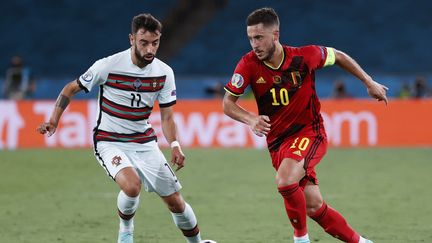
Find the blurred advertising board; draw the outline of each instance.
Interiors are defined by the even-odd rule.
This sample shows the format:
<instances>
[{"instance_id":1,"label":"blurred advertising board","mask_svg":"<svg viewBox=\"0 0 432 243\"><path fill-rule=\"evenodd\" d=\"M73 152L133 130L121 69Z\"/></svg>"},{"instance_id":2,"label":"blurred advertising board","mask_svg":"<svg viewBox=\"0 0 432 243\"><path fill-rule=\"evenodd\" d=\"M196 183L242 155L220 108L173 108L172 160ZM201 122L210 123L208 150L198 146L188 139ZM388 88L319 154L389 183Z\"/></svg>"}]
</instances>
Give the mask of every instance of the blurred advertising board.
<instances>
[{"instance_id":1,"label":"blurred advertising board","mask_svg":"<svg viewBox=\"0 0 432 243\"><path fill-rule=\"evenodd\" d=\"M369 99L347 99L343 100L322 100L322 112L330 146L335 147L397 147L432 146L432 99L410 100L390 100L389 105ZM52 137L42 136L35 131L38 124L48 119L55 101L12 101L0 100L0 149L37 148L79 148L92 146L92 130L95 125L97 116L97 102L93 100L74 100L63 115L56 133ZM265 139L255 136L246 125L234 121L223 114L221 100L179 100L174 108L181 144L188 147L247 147L266 148ZM158 134L160 146L167 146L162 134L159 111L155 108L150 118L150 122ZM245 108L256 111L255 101L249 100L242 100L240 104Z\"/></svg>"}]
</instances>

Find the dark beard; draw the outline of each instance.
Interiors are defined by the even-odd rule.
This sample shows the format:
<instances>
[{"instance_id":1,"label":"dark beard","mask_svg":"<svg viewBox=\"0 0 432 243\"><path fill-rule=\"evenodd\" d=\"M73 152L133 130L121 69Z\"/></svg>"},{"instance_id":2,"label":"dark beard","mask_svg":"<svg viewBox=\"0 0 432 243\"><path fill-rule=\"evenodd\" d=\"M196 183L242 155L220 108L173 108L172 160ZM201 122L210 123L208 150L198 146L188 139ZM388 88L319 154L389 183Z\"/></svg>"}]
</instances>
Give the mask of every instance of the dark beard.
<instances>
[{"instance_id":1,"label":"dark beard","mask_svg":"<svg viewBox=\"0 0 432 243\"><path fill-rule=\"evenodd\" d=\"M149 61L144 58L144 56L141 56L139 52L138 53L137 48L135 48L135 52L134 54L138 63L138 66L145 66L151 63L154 59L154 57Z\"/></svg>"},{"instance_id":2,"label":"dark beard","mask_svg":"<svg viewBox=\"0 0 432 243\"><path fill-rule=\"evenodd\" d=\"M262 60L267 62L270 61L270 60L273 56L275 52L276 48L276 45L273 45L271 49L270 49L268 54L266 58L265 58Z\"/></svg>"}]
</instances>

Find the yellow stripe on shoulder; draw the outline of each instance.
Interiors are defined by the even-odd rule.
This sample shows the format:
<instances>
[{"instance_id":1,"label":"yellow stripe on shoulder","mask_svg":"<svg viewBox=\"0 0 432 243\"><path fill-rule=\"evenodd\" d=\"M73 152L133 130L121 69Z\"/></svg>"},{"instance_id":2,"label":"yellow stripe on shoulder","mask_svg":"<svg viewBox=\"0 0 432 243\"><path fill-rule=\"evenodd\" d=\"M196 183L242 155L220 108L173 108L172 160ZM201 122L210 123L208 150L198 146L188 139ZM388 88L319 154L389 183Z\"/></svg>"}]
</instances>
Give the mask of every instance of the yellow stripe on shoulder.
<instances>
[{"instance_id":1,"label":"yellow stripe on shoulder","mask_svg":"<svg viewBox=\"0 0 432 243\"><path fill-rule=\"evenodd\" d=\"M243 94L238 95L240 94L235 94L229 90L225 87L224 86L224 90L230 94L237 97L239 97Z\"/></svg>"},{"instance_id":2,"label":"yellow stripe on shoulder","mask_svg":"<svg viewBox=\"0 0 432 243\"><path fill-rule=\"evenodd\" d=\"M334 49L330 47L326 47L327 55L325 62L323 67L330 66L334 64L335 62L335 58L336 60Z\"/></svg>"}]
</instances>

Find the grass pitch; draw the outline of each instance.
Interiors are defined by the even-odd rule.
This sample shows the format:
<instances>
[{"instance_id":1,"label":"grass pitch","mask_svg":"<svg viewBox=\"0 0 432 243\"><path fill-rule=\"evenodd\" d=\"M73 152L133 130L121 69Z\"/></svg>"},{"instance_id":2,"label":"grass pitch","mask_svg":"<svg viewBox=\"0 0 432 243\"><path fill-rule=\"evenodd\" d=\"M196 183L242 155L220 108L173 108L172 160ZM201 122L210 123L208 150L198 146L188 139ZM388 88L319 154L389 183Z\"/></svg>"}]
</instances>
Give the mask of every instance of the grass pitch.
<instances>
[{"instance_id":1,"label":"grass pitch","mask_svg":"<svg viewBox=\"0 0 432 243\"><path fill-rule=\"evenodd\" d=\"M0 242L13 243L63 242L78 243L116 242L118 226L116 211L117 186L105 174L94 158L91 150L19 150L0 152ZM432 193L430 187L432 183L432 150L428 148L418 149L330 149L327 155L317 168L322 193L328 204L340 211L357 231L378 243L432 242L432 224L430 218L432 214ZM220 243L270 243L291 242L292 231L285 213L282 200L274 184L274 173L267 150L239 149L186 149L187 166L177 173L183 186L182 195L192 206L198 218L203 237L216 240ZM180 232L173 224L170 214L157 195L142 192L141 203L135 218L135 242L158 243L170 243L185 242ZM308 223L312 243L339 242L328 235L311 219Z\"/></svg>"}]
</instances>

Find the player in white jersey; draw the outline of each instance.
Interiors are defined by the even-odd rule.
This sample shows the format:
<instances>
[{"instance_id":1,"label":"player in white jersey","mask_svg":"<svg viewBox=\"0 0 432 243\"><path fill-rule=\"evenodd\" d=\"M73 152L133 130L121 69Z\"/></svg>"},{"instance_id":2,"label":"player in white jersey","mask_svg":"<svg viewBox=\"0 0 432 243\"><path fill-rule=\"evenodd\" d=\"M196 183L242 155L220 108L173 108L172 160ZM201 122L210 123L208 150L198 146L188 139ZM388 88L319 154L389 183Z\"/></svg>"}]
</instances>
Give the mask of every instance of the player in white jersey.
<instances>
[{"instance_id":1,"label":"player in white jersey","mask_svg":"<svg viewBox=\"0 0 432 243\"><path fill-rule=\"evenodd\" d=\"M154 56L159 46L162 24L150 14L141 14L134 17L132 23L132 32L129 36L131 48L95 62L80 78L67 84L60 93L53 112L49 121L41 124L38 128L39 133L52 135L55 131L62 114L75 94L83 89L87 93L94 87L98 86L100 90L98 99L99 104L97 125L94 130L94 149L96 158L107 173L121 187L117 202L120 225L118 242L133 242L133 218L139 203L139 197L142 184L146 191L155 192L162 198L171 212L174 222L183 233L188 243L201 241L200 233L195 215L190 205L186 203L179 192L181 186L173 171L157 145L155 133L148 121L151 112L155 101L159 102L161 114L162 129L165 137L171 146L171 161L178 171L184 166L185 157L177 140L177 132L174 120L172 107L176 102L176 91L173 70Z\"/></svg>"}]
</instances>

